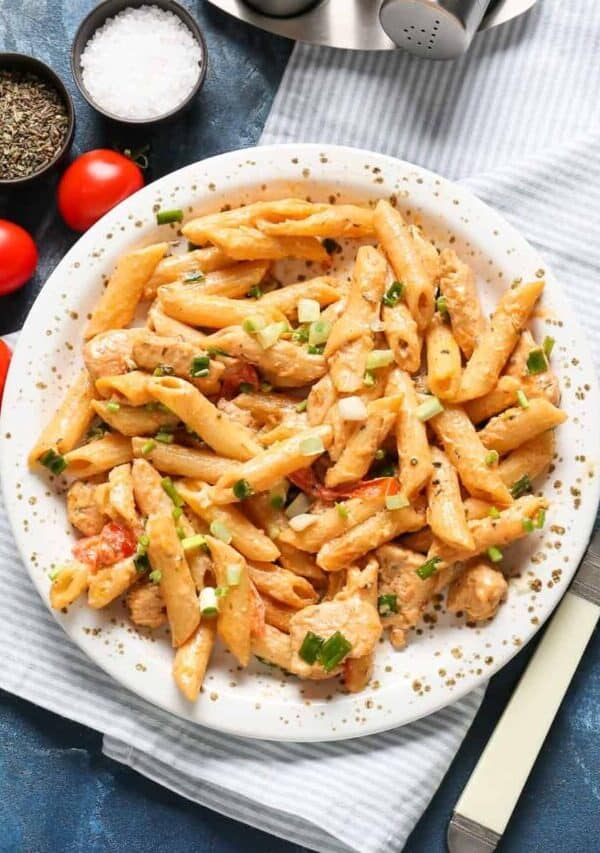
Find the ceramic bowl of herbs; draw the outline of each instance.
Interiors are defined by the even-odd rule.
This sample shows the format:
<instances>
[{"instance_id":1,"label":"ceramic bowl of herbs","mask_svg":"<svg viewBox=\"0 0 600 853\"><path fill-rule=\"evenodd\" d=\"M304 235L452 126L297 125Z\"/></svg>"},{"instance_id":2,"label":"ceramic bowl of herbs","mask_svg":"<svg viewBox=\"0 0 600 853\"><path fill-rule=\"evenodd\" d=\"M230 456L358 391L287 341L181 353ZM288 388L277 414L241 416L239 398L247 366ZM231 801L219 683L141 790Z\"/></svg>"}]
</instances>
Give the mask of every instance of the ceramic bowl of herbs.
<instances>
[{"instance_id":1,"label":"ceramic bowl of herbs","mask_svg":"<svg viewBox=\"0 0 600 853\"><path fill-rule=\"evenodd\" d=\"M0 187L18 186L34 180L46 174L66 157L72 143L75 126L74 108L69 94L59 77L49 66L35 58L15 53L0 53Z\"/></svg>"}]
</instances>

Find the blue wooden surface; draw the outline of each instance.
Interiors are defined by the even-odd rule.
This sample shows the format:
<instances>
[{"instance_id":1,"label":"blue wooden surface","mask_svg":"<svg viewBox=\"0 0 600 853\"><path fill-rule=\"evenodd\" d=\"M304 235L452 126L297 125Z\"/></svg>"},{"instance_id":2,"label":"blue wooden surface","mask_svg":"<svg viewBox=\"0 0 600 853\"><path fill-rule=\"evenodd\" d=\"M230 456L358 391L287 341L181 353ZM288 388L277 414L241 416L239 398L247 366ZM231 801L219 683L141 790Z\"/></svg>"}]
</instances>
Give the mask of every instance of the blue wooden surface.
<instances>
[{"instance_id":1,"label":"blue wooden surface","mask_svg":"<svg viewBox=\"0 0 600 853\"><path fill-rule=\"evenodd\" d=\"M300 853L300 848L244 826L184 800L101 755L101 735L0 692L0 853L149 853L203 851L226 853L243 850ZM260 133L290 49L288 42L243 27L200 1L187 3L206 30L210 54L208 79L196 105L186 117L146 140L143 131L134 134L101 122L75 92L68 70L68 45L79 20L94 4L85 0L0 0L0 49L27 51L49 62L61 74L75 96L78 121L75 152L103 145L132 146L152 142L152 177L158 177L176 167L222 151L253 144ZM596 634L570 689L502 843L504 853L531 851L597 851L600 807L600 640ZM492 681L480 713L440 789L408 842L406 853L432 853L445 849L445 830L450 813L532 650L526 649ZM38 277L24 290L0 302L0 333L18 329L44 280L75 239L55 215L53 180L32 191L0 194L0 216L14 219L32 230L43 249Z\"/></svg>"}]
</instances>

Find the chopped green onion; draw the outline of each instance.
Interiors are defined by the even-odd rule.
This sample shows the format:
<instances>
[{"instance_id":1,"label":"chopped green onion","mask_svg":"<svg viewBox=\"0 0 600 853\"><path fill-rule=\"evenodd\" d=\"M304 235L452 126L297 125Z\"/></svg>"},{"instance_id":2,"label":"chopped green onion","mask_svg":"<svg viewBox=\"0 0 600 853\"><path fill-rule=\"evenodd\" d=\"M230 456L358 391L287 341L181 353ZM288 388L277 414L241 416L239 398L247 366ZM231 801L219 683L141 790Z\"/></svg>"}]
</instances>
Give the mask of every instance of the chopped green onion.
<instances>
[{"instance_id":1,"label":"chopped green onion","mask_svg":"<svg viewBox=\"0 0 600 853\"><path fill-rule=\"evenodd\" d=\"M251 298L259 299L263 296L263 292L258 285L253 285L247 293L247 296Z\"/></svg>"},{"instance_id":2,"label":"chopped green onion","mask_svg":"<svg viewBox=\"0 0 600 853\"><path fill-rule=\"evenodd\" d=\"M376 467L376 471L375 476L380 477L392 477L396 475L396 470L393 463L389 462L389 463Z\"/></svg>"},{"instance_id":3,"label":"chopped green onion","mask_svg":"<svg viewBox=\"0 0 600 853\"><path fill-rule=\"evenodd\" d=\"M404 289L404 285L398 281L394 281L390 287L386 292L382 300L383 304L389 307L394 307L399 302L403 295Z\"/></svg>"},{"instance_id":4,"label":"chopped green onion","mask_svg":"<svg viewBox=\"0 0 600 853\"><path fill-rule=\"evenodd\" d=\"M317 345L308 345L307 349L309 354L314 355L322 355L324 351L325 344L321 344Z\"/></svg>"},{"instance_id":5,"label":"chopped green onion","mask_svg":"<svg viewBox=\"0 0 600 853\"><path fill-rule=\"evenodd\" d=\"M312 323L319 320L321 308L320 307L320 303L316 300L308 298L301 298L298 302L297 310L299 323Z\"/></svg>"},{"instance_id":6,"label":"chopped green onion","mask_svg":"<svg viewBox=\"0 0 600 853\"><path fill-rule=\"evenodd\" d=\"M532 486L530 478L528 474L523 474L518 480L513 483L510 489L511 495L515 500L532 491Z\"/></svg>"},{"instance_id":7,"label":"chopped green onion","mask_svg":"<svg viewBox=\"0 0 600 853\"><path fill-rule=\"evenodd\" d=\"M140 574L150 570L150 563L147 554L143 552L136 555L133 560L136 571Z\"/></svg>"},{"instance_id":8,"label":"chopped green onion","mask_svg":"<svg viewBox=\"0 0 600 853\"><path fill-rule=\"evenodd\" d=\"M161 443L166 444L172 444L174 441L174 437L172 434L165 431L159 431L154 436L155 440Z\"/></svg>"},{"instance_id":9,"label":"chopped green onion","mask_svg":"<svg viewBox=\"0 0 600 853\"><path fill-rule=\"evenodd\" d=\"M289 526L296 532L301 532L306 529L317 521L317 516L309 513L301 513L295 515L289 519Z\"/></svg>"},{"instance_id":10,"label":"chopped green onion","mask_svg":"<svg viewBox=\"0 0 600 853\"><path fill-rule=\"evenodd\" d=\"M195 270L190 270L183 275L182 281L185 283L192 283L201 282L205 280L205 275L201 271Z\"/></svg>"},{"instance_id":11,"label":"chopped green onion","mask_svg":"<svg viewBox=\"0 0 600 853\"><path fill-rule=\"evenodd\" d=\"M200 593L199 600L199 607L203 616L216 616L218 612L218 600L215 588L211 587L204 587Z\"/></svg>"},{"instance_id":12,"label":"chopped green onion","mask_svg":"<svg viewBox=\"0 0 600 853\"><path fill-rule=\"evenodd\" d=\"M183 210L179 209L171 209L169 210L161 210L156 213L156 221L158 225L180 222L183 220Z\"/></svg>"},{"instance_id":13,"label":"chopped green onion","mask_svg":"<svg viewBox=\"0 0 600 853\"><path fill-rule=\"evenodd\" d=\"M385 594L378 597L377 604L378 611L381 616L386 616L398 612L397 599L397 594Z\"/></svg>"},{"instance_id":14,"label":"chopped green onion","mask_svg":"<svg viewBox=\"0 0 600 853\"><path fill-rule=\"evenodd\" d=\"M366 369L369 371L388 366L393 363L394 359L393 353L391 349L387 349L385 350L374 350L368 354L366 361Z\"/></svg>"},{"instance_id":15,"label":"chopped green onion","mask_svg":"<svg viewBox=\"0 0 600 853\"><path fill-rule=\"evenodd\" d=\"M143 547L143 548L147 548L148 547L150 543L150 539L148 535L147 534L143 534L139 536L138 541L139 545Z\"/></svg>"},{"instance_id":16,"label":"chopped green onion","mask_svg":"<svg viewBox=\"0 0 600 853\"><path fill-rule=\"evenodd\" d=\"M209 375L210 369L210 360L209 356L197 356L192 359L190 370L190 374L192 378L203 378Z\"/></svg>"},{"instance_id":17,"label":"chopped green onion","mask_svg":"<svg viewBox=\"0 0 600 853\"><path fill-rule=\"evenodd\" d=\"M242 326L243 330L249 334L254 334L266 327L266 321L262 316L258 315L256 316L248 317L243 320Z\"/></svg>"},{"instance_id":18,"label":"chopped green onion","mask_svg":"<svg viewBox=\"0 0 600 853\"><path fill-rule=\"evenodd\" d=\"M165 364L160 364L153 370L153 376L158 377L166 376L174 374L174 369L171 365Z\"/></svg>"},{"instance_id":19,"label":"chopped green onion","mask_svg":"<svg viewBox=\"0 0 600 853\"><path fill-rule=\"evenodd\" d=\"M545 523L546 512L543 508L538 511L535 522L535 527L538 529L542 529Z\"/></svg>"},{"instance_id":20,"label":"chopped green onion","mask_svg":"<svg viewBox=\"0 0 600 853\"><path fill-rule=\"evenodd\" d=\"M229 353L221 349L215 348L210 348L207 350L209 357L223 356L228 357L229 357Z\"/></svg>"},{"instance_id":21,"label":"chopped green onion","mask_svg":"<svg viewBox=\"0 0 600 853\"><path fill-rule=\"evenodd\" d=\"M269 537L274 541L278 539L281 534L282 530L277 524L268 521L267 526L267 533Z\"/></svg>"},{"instance_id":22,"label":"chopped green onion","mask_svg":"<svg viewBox=\"0 0 600 853\"><path fill-rule=\"evenodd\" d=\"M436 299L436 309L444 319L449 318L449 313L447 299L443 294Z\"/></svg>"},{"instance_id":23,"label":"chopped green onion","mask_svg":"<svg viewBox=\"0 0 600 853\"><path fill-rule=\"evenodd\" d=\"M335 505L339 516L346 521L349 517L349 513L347 508L344 503L336 503Z\"/></svg>"},{"instance_id":24,"label":"chopped green onion","mask_svg":"<svg viewBox=\"0 0 600 853\"><path fill-rule=\"evenodd\" d=\"M147 441L142 445L141 451L143 455L147 455L153 451L156 447L156 442L151 439Z\"/></svg>"},{"instance_id":25,"label":"chopped green onion","mask_svg":"<svg viewBox=\"0 0 600 853\"><path fill-rule=\"evenodd\" d=\"M546 336L543 341L542 346L545 355L548 360L550 359L555 343L555 339L550 336Z\"/></svg>"},{"instance_id":26,"label":"chopped green onion","mask_svg":"<svg viewBox=\"0 0 600 853\"><path fill-rule=\"evenodd\" d=\"M229 587L225 586L226 587L219 587L215 588L215 594L217 598L221 598L226 596L227 595L229 591Z\"/></svg>"},{"instance_id":27,"label":"chopped green onion","mask_svg":"<svg viewBox=\"0 0 600 853\"><path fill-rule=\"evenodd\" d=\"M537 347L529 352L527 359L527 370L530 375L540 374L544 372L548 369L548 365L545 353L543 348Z\"/></svg>"},{"instance_id":28,"label":"chopped green onion","mask_svg":"<svg viewBox=\"0 0 600 853\"><path fill-rule=\"evenodd\" d=\"M64 457L56 452L54 449L50 448L41 456L39 460L41 464L50 470L53 474L57 476L63 472L67 468L68 464Z\"/></svg>"},{"instance_id":29,"label":"chopped green onion","mask_svg":"<svg viewBox=\"0 0 600 853\"><path fill-rule=\"evenodd\" d=\"M375 378L374 374L370 371L365 371L363 380L363 384L367 387L372 387L375 383Z\"/></svg>"},{"instance_id":30,"label":"chopped green onion","mask_svg":"<svg viewBox=\"0 0 600 853\"><path fill-rule=\"evenodd\" d=\"M368 411L366 406L362 399L358 396L351 396L340 399L338 403L338 411L340 418L344 421L359 422L368 420Z\"/></svg>"},{"instance_id":31,"label":"chopped green onion","mask_svg":"<svg viewBox=\"0 0 600 853\"><path fill-rule=\"evenodd\" d=\"M149 580L153 583L158 584L161 582L162 578L162 572L159 570L154 570L150 572L149 576Z\"/></svg>"},{"instance_id":32,"label":"chopped green onion","mask_svg":"<svg viewBox=\"0 0 600 853\"><path fill-rule=\"evenodd\" d=\"M181 517L183 513L183 509L179 506L175 506L172 511L172 517L174 521L178 521Z\"/></svg>"},{"instance_id":33,"label":"chopped green onion","mask_svg":"<svg viewBox=\"0 0 600 853\"><path fill-rule=\"evenodd\" d=\"M317 346L326 342L331 331L332 324L324 320L319 320L310 324L309 331L309 336L308 340L309 346Z\"/></svg>"},{"instance_id":34,"label":"chopped green onion","mask_svg":"<svg viewBox=\"0 0 600 853\"><path fill-rule=\"evenodd\" d=\"M417 575L423 580L427 579L434 574L437 570L437 564L441 562L441 558L437 557L433 557L427 561L416 570Z\"/></svg>"},{"instance_id":35,"label":"chopped green onion","mask_svg":"<svg viewBox=\"0 0 600 853\"><path fill-rule=\"evenodd\" d=\"M319 436L311 436L302 440L299 445L299 451L302 456L311 456L317 454L322 454L325 450L322 440Z\"/></svg>"},{"instance_id":36,"label":"chopped green onion","mask_svg":"<svg viewBox=\"0 0 600 853\"><path fill-rule=\"evenodd\" d=\"M297 413L301 413L306 411L307 407L307 399L304 399L296 405L295 410Z\"/></svg>"},{"instance_id":37,"label":"chopped green onion","mask_svg":"<svg viewBox=\"0 0 600 853\"><path fill-rule=\"evenodd\" d=\"M383 460L386 456L386 451L380 448L376 451L375 455L375 459L378 460Z\"/></svg>"},{"instance_id":38,"label":"chopped green onion","mask_svg":"<svg viewBox=\"0 0 600 853\"><path fill-rule=\"evenodd\" d=\"M264 393L269 393L273 390L273 386L270 383L263 381L260 384L260 390Z\"/></svg>"},{"instance_id":39,"label":"chopped green onion","mask_svg":"<svg viewBox=\"0 0 600 853\"><path fill-rule=\"evenodd\" d=\"M416 410L416 415L421 422L425 422L444 411L444 407L436 396L432 396L419 405Z\"/></svg>"},{"instance_id":40,"label":"chopped green onion","mask_svg":"<svg viewBox=\"0 0 600 853\"><path fill-rule=\"evenodd\" d=\"M183 507L184 501L180 494L177 491L170 477L165 477L161 479L161 485L163 489L172 501L176 507Z\"/></svg>"},{"instance_id":41,"label":"chopped green onion","mask_svg":"<svg viewBox=\"0 0 600 853\"><path fill-rule=\"evenodd\" d=\"M317 654L317 659L325 671L329 672L339 665L343 659L352 649L351 643L337 630L333 635L326 640L320 647Z\"/></svg>"},{"instance_id":42,"label":"chopped green onion","mask_svg":"<svg viewBox=\"0 0 600 853\"><path fill-rule=\"evenodd\" d=\"M263 349L268 349L274 345L280 338L282 334L289 330L288 324L284 321L272 323L257 331L256 336L258 341Z\"/></svg>"},{"instance_id":43,"label":"chopped green onion","mask_svg":"<svg viewBox=\"0 0 600 853\"><path fill-rule=\"evenodd\" d=\"M186 534L185 531L182 526L177 526L176 529L176 533L179 539L182 540L186 538Z\"/></svg>"},{"instance_id":44,"label":"chopped green onion","mask_svg":"<svg viewBox=\"0 0 600 853\"><path fill-rule=\"evenodd\" d=\"M501 515L500 511L494 506L493 506L489 509L488 516L494 519L498 519L502 516Z\"/></svg>"},{"instance_id":45,"label":"chopped green onion","mask_svg":"<svg viewBox=\"0 0 600 853\"><path fill-rule=\"evenodd\" d=\"M232 535L227 526L222 521L214 520L210 525L210 531L213 536L228 545L232 540Z\"/></svg>"},{"instance_id":46,"label":"chopped green onion","mask_svg":"<svg viewBox=\"0 0 600 853\"><path fill-rule=\"evenodd\" d=\"M410 505L408 500L401 494L396 494L394 495L389 495L385 497L385 503L386 509L391 510L399 510L407 507Z\"/></svg>"},{"instance_id":47,"label":"chopped green onion","mask_svg":"<svg viewBox=\"0 0 600 853\"><path fill-rule=\"evenodd\" d=\"M529 408L530 404L528 399L525 393L522 389L519 389L516 394L517 400L520 406L525 409Z\"/></svg>"},{"instance_id":48,"label":"chopped green onion","mask_svg":"<svg viewBox=\"0 0 600 853\"><path fill-rule=\"evenodd\" d=\"M237 586L240 584L242 573L242 566L238 564L227 565L226 576L227 582L229 586Z\"/></svg>"},{"instance_id":49,"label":"chopped green onion","mask_svg":"<svg viewBox=\"0 0 600 853\"><path fill-rule=\"evenodd\" d=\"M62 570L61 567L55 567L55 568L48 572L48 577L52 582L56 580L60 574Z\"/></svg>"},{"instance_id":50,"label":"chopped green onion","mask_svg":"<svg viewBox=\"0 0 600 853\"><path fill-rule=\"evenodd\" d=\"M203 550L207 550L208 548L205 537L201 534L196 534L189 537L184 538L181 543L184 551L185 552L199 548Z\"/></svg>"},{"instance_id":51,"label":"chopped green onion","mask_svg":"<svg viewBox=\"0 0 600 853\"><path fill-rule=\"evenodd\" d=\"M285 510L285 514L289 520L297 515L305 513L311 507L311 502L305 493L301 491Z\"/></svg>"},{"instance_id":52,"label":"chopped green onion","mask_svg":"<svg viewBox=\"0 0 600 853\"><path fill-rule=\"evenodd\" d=\"M337 241L332 238L325 238L322 240L322 244L328 254L333 254L337 252L341 252L341 245Z\"/></svg>"},{"instance_id":53,"label":"chopped green onion","mask_svg":"<svg viewBox=\"0 0 600 853\"><path fill-rule=\"evenodd\" d=\"M292 341L304 343L308 342L309 334L309 326L299 326L292 334Z\"/></svg>"},{"instance_id":54,"label":"chopped green onion","mask_svg":"<svg viewBox=\"0 0 600 853\"><path fill-rule=\"evenodd\" d=\"M488 467L497 464L499 460L499 453L495 450L490 450L485 457L485 463Z\"/></svg>"},{"instance_id":55,"label":"chopped green onion","mask_svg":"<svg viewBox=\"0 0 600 853\"><path fill-rule=\"evenodd\" d=\"M109 426L103 422L102 422L95 426L90 428L86 434L85 438L86 442L91 442L103 438L107 432L111 432Z\"/></svg>"},{"instance_id":56,"label":"chopped green onion","mask_svg":"<svg viewBox=\"0 0 600 853\"><path fill-rule=\"evenodd\" d=\"M298 651L300 657L307 663L313 665L316 661L320 650L325 640L308 630Z\"/></svg>"},{"instance_id":57,"label":"chopped green onion","mask_svg":"<svg viewBox=\"0 0 600 853\"><path fill-rule=\"evenodd\" d=\"M532 533L534 529L534 525L533 521L529 518L523 518L522 520L522 524L523 530L527 533Z\"/></svg>"},{"instance_id":58,"label":"chopped green onion","mask_svg":"<svg viewBox=\"0 0 600 853\"><path fill-rule=\"evenodd\" d=\"M115 401L109 401L106 405L107 410L110 412L115 413L119 411L121 407L119 402Z\"/></svg>"},{"instance_id":59,"label":"chopped green onion","mask_svg":"<svg viewBox=\"0 0 600 853\"><path fill-rule=\"evenodd\" d=\"M234 483L232 488L234 496L239 500L242 501L250 497L254 492L249 482L245 479L241 479Z\"/></svg>"},{"instance_id":60,"label":"chopped green onion","mask_svg":"<svg viewBox=\"0 0 600 853\"><path fill-rule=\"evenodd\" d=\"M498 547L492 546L487 549L487 553L490 560L495 563L502 561L503 557L502 551Z\"/></svg>"},{"instance_id":61,"label":"chopped green onion","mask_svg":"<svg viewBox=\"0 0 600 853\"><path fill-rule=\"evenodd\" d=\"M277 510L282 508L285 503L285 497L280 494L275 494L270 497L270 505L272 508Z\"/></svg>"}]
</instances>

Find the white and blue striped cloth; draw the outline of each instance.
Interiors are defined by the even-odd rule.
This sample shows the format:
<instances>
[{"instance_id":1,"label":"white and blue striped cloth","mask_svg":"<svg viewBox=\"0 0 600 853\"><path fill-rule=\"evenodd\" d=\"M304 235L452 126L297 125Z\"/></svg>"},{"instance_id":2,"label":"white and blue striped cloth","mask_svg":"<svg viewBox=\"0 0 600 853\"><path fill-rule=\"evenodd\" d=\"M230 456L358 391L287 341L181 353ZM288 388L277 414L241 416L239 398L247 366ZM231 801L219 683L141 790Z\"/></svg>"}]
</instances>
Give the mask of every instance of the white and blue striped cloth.
<instances>
[{"instance_id":1,"label":"white and blue striped cloth","mask_svg":"<svg viewBox=\"0 0 600 853\"><path fill-rule=\"evenodd\" d=\"M600 263L600 116L597 105L600 88L600 4L593 0L570 3L542 0L529 15L477 38L469 55L454 63L434 64L398 53L364 54L296 46L261 141L337 142L377 150L402 157L467 183L481 197L504 213L539 249L562 280L591 341L597 366L600 362L600 296L594 286ZM331 853L399 851L445 773L481 702L481 690L430 718L395 731L358 740L324 744L279 744L235 739L194 726L150 706L115 684L70 643L40 600L18 558L5 516L0 513L0 643L3 650L0 686L42 706L104 732L105 753L192 800L310 848ZM335 790L343 808L333 810L321 790Z\"/></svg>"}]
</instances>

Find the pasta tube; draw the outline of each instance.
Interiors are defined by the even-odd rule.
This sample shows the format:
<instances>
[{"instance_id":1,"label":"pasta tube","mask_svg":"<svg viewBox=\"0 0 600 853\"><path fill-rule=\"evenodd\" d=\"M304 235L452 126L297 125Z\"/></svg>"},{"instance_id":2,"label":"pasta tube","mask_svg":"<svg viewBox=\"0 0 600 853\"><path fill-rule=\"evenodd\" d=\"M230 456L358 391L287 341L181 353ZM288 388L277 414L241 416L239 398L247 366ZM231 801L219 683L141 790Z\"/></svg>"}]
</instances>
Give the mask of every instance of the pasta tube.
<instances>
[{"instance_id":1,"label":"pasta tube","mask_svg":"<svg viewBox=\"0 0 600 853\"><path fill-rule=\"evenodd\" d=\"M243 557L227 544L211 536L206 536L207 541L213 561L217 584L222 589L227 589L226 593L219 601L219 609L217 621L217 632L242 667L248 665L250 657L251 615L251 594L248 567ZM235 572L237 582L233 586L230 581L232 571Z\"/></svg>"},{"instance_id":2,"label":"pasta tube","mask_svg":"<svg viewBox=\"0 0 600 853\"><path fill-rule=\"evenodd\" d=\"M441 292L445 298L455 339L466 358L470 358L474 350L479 337L485 329L485 321L481 310L473 271L468 265L461 261L452 249L444 249L440 255L440 279L439 283Z\"/></svg>"},{"instance_id":3,"label":"pasta tube","mask_svg":"<svg viewBox=\"0 0 600 853\"><path fill-rule=\"evenodd\" d=\"M402 488L403 493L410 499L421 490L428 480L432 472L431 454L425 424L419 420L417 414L418 402L414 385L409 375L396 368L391 374L386 389L388 395L401 394L403 399L396 420L396 440Z\"/></svg>"},{"instance_id":4,"label":"pasta tube","mask_svg":"<svg viewBox=\"0 0 600 853\"><path fill-rule=\"evenodd\" d=\"M90 424L94 414L92 406L93 392L93 384L87 370L82 370L73 383L52 418L43 431L29 455L28 460L29 466L33 467L40 457L50 449L54 449L62 454L72 450L82 438Z\"/></svg>"},{"instance_id":5,"label":"pasta tube","mask_svg":"<svg viewBox=\"0 0 600 853\"><path fill-rule=\"evenodd\" d=\"M486 448L495 450L502 456L515 449L525 442L557 426L566 420L567 416L565 412L555 407L544 397L530 399L526 407L518 406L507 410L501 414L491 419L488 423L478 434L482 443Z\"/></svg>"},{"instance_id":6,"label":"pasta tube","mask_svg":"<svg viewBox=\"0 0 600 853\"><path fill-rule=\"evenodd\" d=\"M473 547L474 543L468 528L457 475L455 470L444 453L440 449L433 447L432 454L433 473L427 488L428 505L427 514L427 521L434 535L444 542L456 547L469 549Z\"/></svg>"},{"instance_id":7,"label":"pasta tube","mask_svg":"<svg viewBox=\"0 0 600 853\"><path fill-rule=\"evenodd\" d=\"M456 395L460 386L462 369L460 349L449 326L436 313L427 331L426 338L427 366L427 380L431 393L443 400L452 400Z\"/></svg>"}]
</instances>

